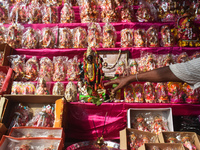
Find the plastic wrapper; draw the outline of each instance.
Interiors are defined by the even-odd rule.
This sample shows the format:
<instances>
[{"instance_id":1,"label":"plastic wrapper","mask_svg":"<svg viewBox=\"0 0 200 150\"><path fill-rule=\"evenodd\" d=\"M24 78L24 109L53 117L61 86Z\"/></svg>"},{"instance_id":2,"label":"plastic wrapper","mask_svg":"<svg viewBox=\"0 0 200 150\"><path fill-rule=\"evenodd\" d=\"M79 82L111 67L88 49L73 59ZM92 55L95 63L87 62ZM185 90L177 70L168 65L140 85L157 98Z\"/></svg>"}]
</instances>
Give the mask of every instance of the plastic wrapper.
<instances>
[{"instance_id":1,"label":"plastic wrapper","mask_svg":"<svg viewBox=\"0 0 200 150\"><path fill-rule=\"evenodd\" d=\"M57 38L55 37L57 37L57 33L58 29L57 27L50 28L46 27L47 28L43 28L41 31L41 37L42 35L40 42L41 48L53 48L55 47L57 42Z\"/></svg>"},{"instance_id":2,"label":"plastic wrapper","mask_svg":"<svg viewBox=\"0 0 200 150\"><path fill-rule=\"evenodd\" d=\"M144 88L145 102L148 103L156 103L156 96L155 89L153 83L149 82L147 82L144 84Z\"/></svg>"},{"instance_id":3,"label":"plastic wrapper","mask_svg":"<svg viewBox=\"0 0 200 150\"><path fill-rule=\"evenodd\" d=\"M53 127L54 121L54 107L50 105L45 105L42 109L42 110L35 111L35 116L28 122L27 122L26 126L41 127Z\"/></svg>"},{"instance_id":4,"label":"plastic wrapper","mask_svg":"<svg viewBox=\"0 0 200 150\"><path fill-rule=\"evenodd\" d=\"M80 13L81 23L99 22L99 13L97 0L79 0L80 9Z\"/></svg>"},{"instance_id":5,"label":"plastic wrapper","mask_svg":"<svg viewBox=\"0 0 200 150\"><path fill-rule=\"evenodd\" d=\"M25 27L17 23L15 24L13 24L8 27L8 31L6 35L6 43L8 43L10 47L11 46L13 48L20 48L22 47L21 42L22 44L22 37L24 28Z\"/></svg>"},{"instance_id":6,"label":"plastic wrapper","mask_svg":"<svg viewBox=\"0 0 200 150\"><path fill-rule=\"evenodd\" d=\"M166 83L157 83L156 88L155 86L157 98L159 103L169 103L169 98L168 94L167 87Z\"/></svg>"},{"instance_id":7,"label":"plastic wrapper","mask_svg":"<svg viewBox=\"0 0 200 150\"><path fill-rule=\"evenodd\" d=\"M24 106L20 103L14 108L14 112L12 118L12 122L10 124L9 129L11 129L13 127L25 126L28 121L32 118L32 111L28 106Z\"/></svg>"},{"instance_id":8,"label":"plastic wrapper","mask_svg":"<svg viewBox=\"0 0 200 150\"><path fill-rule=\"evenodd\" d=\"M11 21L17 23L26 23L27 21L27 13L28 15L27 10L25 3L16 3L12 9L10 15Z\"/></svg>"},{"instance_id":9,"label":"plastic wrapper","mask_svg":"<svg viewBox=\"0 0 200 150\"><path fill-rule=\"evenodd\" d=\"M77 80L78 68L78 59L76 55L73 59L68 60L67 65L67 76L66 74L67 80L72 81L73 81Z\"/></svg>"},{"instance_id":10,"label":"plastic wrapper","mask_svg":"<svg viewBox=\"0 0 200 150\"><path fill-rule=\"evenodd\" d=\"M146 72L147 70L147 64L146 66L147 61L146 57L142 56L143 57L140 57L139 61L138 59L138 64L139 72Z\"/></svg>"},{"instance_id":11,"label":"plastic wrapper","mask_svg":"<svg viewBox=\"0 0 200 150\"><path fill-rule=\"evenodd\" d=\"M171 28L167 25L161 27L161 33L160 31L161 35L161 45L164 47L173 47L174 45L174 35Z\"/></svg>"},{"instance_id":12,"label":"plastic wrapper","mask_svg":"<svg viewBox=\"0 0 200 150\"><path fill-rule=\"evenodd\" d=\"M6 77L6 74L4 72L0 71L0 92L1 90Z\"/></svg>"},{"instance_id":13,"label":"plastic wrapper","mask_svg":"<svg viewBox=\"0 0 200 150\"><path fill-rule=\"evenodd\" d=\"M26 63L25 70L26 76L25 74L25 79L29 81L34 81L38 78L39 70L39 66L36 56L31 57L33 58L28 59Z\"/></svg>"},{"instance_id":14,"label":"plastic wrapper","mask_svg":"<svg viewBox=\"0 0 200 150\"><path fill-rule=\"evenodd\" d=\"M99 48L100 46L102 36L101 35L101 28L99 24L100 23L96 23L92 22L93 23L88 24L88 46L92 48Z\"/></svg>"},{"instance_id":15,"label":"plastic wrapper","mask_svg":"<svg viewBox=\"0 0 200 150\"><path fill-rule=\"evenodd\" d=\"M182 88L182 84L177 82L169 82L168 84L167 82L168 90L168 94L170 97L171 104L172 103L183 103L182 93L183 94Z\"/></svg>"},{"instance_id":16,"label":"plastic wrapper","mask_svg":"<svg viewBox=\"0 0 200 150\"><path fill-rule=\"evenodd\" d=\"M6 29L3 25L0 25L0 44L2 44L6 42L6 38L5 35L7 30Z\"/></svg>"},{"instance_id":17,"label":"plastic wrapper","mask_svg":"<svg viewBox=\"0 0 200 150\"><path fill-rule=\"evenodd\" d=\"M183 63L189 61L189 57L187 53L186 52L182 52L184 53L179 54L176 60L177 63Z\"/></svg>"},{"instance_id":18,"label":"plastic wrapper","mask_svg":"<svg viewBox=\"0 0 200 150\"><path fill-rule=\"evenodd\" d=\"M132 17L133 11L132 9L132 11L128 8L130 7L125 7L121 9L121 22L132 22L133 20L133 15Z\"/></svg>"},{"instance_id":19,"label":"plastic wrapper","mask_svg":"<svg viewBox=\"0 0 200 150\"><path fill-rule=\"evenodd\" d=\"M33 3L29 5L28 8L28 23L32 24L35 23L42 23L42 17L43 19L42 12L42 6L41 8L40 3Z\"/></svg>"},{"instance_id":20,"label":"plastic wrapper","mask_svg":"<svg viewBox=\"0 0 200 150\"><path fill-rule=\"evenodd\" d=\"M133 43L134 45L133 40L133 29L129 29L125 28L126 29L122 29L121 32L121 47L133 47Z\"/></svg>"},{"instance_id":21,"label":"plastic wrapper","mask_svg":"<svg viewBox=\"0 0 200 150\"><path fill-rule=\"evenodd\" d=\"M152 133L158 134L162 132L169 131L168 126L167 120L162 116L160 115L155 115L157 116L153 116L153 121L150 127L152 128L150 129Z\"/></svg>"},{"instance_id":22,"label":"plastic wrapper","mask_svg":"<svg viewBox=\"0 0 200 150\"><path fill-rule=\"evenodd\" d=\"M72 42L73 36L71 30L71 29L64 27L66 28L59 28L59 46L57 47L62 48L72 48L73 46L73 40Z\"/></svg>"},{"instance_id":23,"label":"plastic wrapper","mask_svg":"<svg viewBox=\"0 0 200 150\"><path fill-rule=\"evenodd\" d=\"M153 54L149 54L147 53L145 57L146 57L146 70L148 71L153 70L157 68L157 62L155 58L157 57Z\"/></svg>"},{"instance_id":24,"label":"plastic wrapper","mask_svg":"<svg viewBox=\"0 0 200 150\"><path fill-rule=\"evenodd\" d=\"M181 142L184 146L185 147L190 150L196 150L197 149L194 143L194 139L186 134L181 137Z\"/></svg>"},{"instance_id":25,"label":"plastic wrapper","mask_svg":"<svg viewBox=\"0 0 200 150\"><path fill-rule=\"evenodd\" d=\"M129 103L133 103L134 101L134 91L133 86L131 83L130 85L126 86L124 90L124 96L125 102Z\"/></svg>"},{"instance_id":26,"label":"plastic wrapper","mask_svg":"<svg viewBox=\"0 0 200 150\"><path fill-rule=\"evenodd\" d=\"M101 16L102 22L118 22L119 18L119 12L121 11L117 10L117 6L115 2L113 1L115 0L102 0L102 4L100 5L101 7Z\"/></svg>"},{"instance_id":27,"label":"plastic wrapper","mask_svg":"<svg viewBox=\"0 0 200 150\"><path fill-rule=\"evenodd\" d=\"M145 132L149 131L149 128L146 122L144 117L140 114L138 114L135 119L134 127L132 128L142 131L147 131Z\"/></svg>"},{"instance_id":28,"label":"plastic wrapper","mask_svg":"<svg viewBox=\"0 0 200 150\"><path fill-rule=\"evenodd\" d=\"M159 47L158 31L157 28L159 27L152 26L147 30L146 34L147 38L147 46L150 47Z\"/></svg>"},{"instance_id":29,"label":"plastic wrapper","mask_svg":"<svg viewBox=\"0 0 200 150\"><path fill-rule=\"evenodd\" d=\"M135 95L134 102L137 103L144 103L145 98L144 100L144 94L143 85L141 84L135 84L134 87L134 91Z\"/></svg>"},{"instance_id":30,"label":"plastic wrapper","mask_svg":"<svg viewBox=\"0 0 200 150\"><path fill-rule=\"evenodd\" d=\"M53 23L57 23L58 21L58 11L56 7L51 5L45 5L44 8L43 13L42 22L46 24Z\"/></svg>"},{"instance_id":31,"label":"plastic wrapper","mask_svg":"<svg viewBox=\"0 0 200 150\"><path fill-rule=\"evenodd\" d=\"M11 63L11 67L15 72L14 80L20 80L20 82L23 78L25 74L24 70L25 64L25 56L15 55L11 55L10 54L9 59Z\"/></svg>"},{"instance_id":32,"label":"plastic wrapper","mask_svg":"<svg viewBox=\"0 0 200 150\"><path fill-rule=\"evenodd\" d=\"M195 104L199 103L199 89L193 89L186 83L184 83L183 86L183 90L186 95L186 99L185 102L191 104Z\"/></svg>"},{"instance_id":33,"label":"plastic wrapper","mask_svg":"<svg viewBox=\"0 0 200 150\"><path fill-rule=\"evenodd\" d=\"M60 82L56 82L53 87L52 95L64 95L65 90L64 89L64 84Z\"/></svg>"},{"instance_id":34,"label":"plastic wrapper","mask_svg":"<svg viewBox=\"0 0 200 150\"><path fill-rule=\"evenodd\" d=\"M0 23L7 23L8 22L9 14L9 5L6 1L2 1L1 3L0 1Z\"/></svg>"},{"instance_id":35,"label":"plastic wrapper","mask_svg":"<svg viewBox=\"0 0 200 150\"><path fill-rule=\"evenodd\" d=\"M129 74L133 75L139 73L138 63L136 59L129 59Z\"/></svg>"},{"instance_id":36,"label":"plastic wrapper","mask_svg":"<svg viewBox=\"0 0 200 150\"><path fill-rule=\"evenodd\" d=\"M26 28L26 30L23 35L22 38L22 47L26 49L35 49L39 47L39 35L37 31L30 27L28 28Z\"/></svg>"},{"instance_id":37,"label":"plastic wrapper","mask_svg":"<svg viewBox=\"0 0 200 150\"><path fill-rule=\"evenodd\" d=\"M135 47L146 47L146 33L144 29L136 29L138 30L134 30L134 39Z\"/></svg>"},{"instance_id":38,"label":"plastic wrapper","mask_svg":"<svg viewBox=\"0 0 200 150\"><path fill-rule=\"evenodd\" d=\"M58 57L53 57L54 68L53 81L64 81L65 79L66 71L65 67L66 68L64 64L66 64L66 62L68 59L67 57L61 56L56 56Z\"/></svg>"},{"instance_id":39,"label":"plastic wrapper","mask_svg":"<svg viewBox=\"0 0 200 150\"><path fill-rule=\"evenodd\" d=\"M116 69L115 74L116 78L117 77L125 76L126 75L126 71L125 60L123 60L119 61L119 62Z\"/></svg>"},{"instance_id":40,"label":"plastic wrapper","mask_svg":"<svg viewBox=\"0 0 200 150\"><path fill-rule=\"evenodd\" d=\"M88 94L87 90L86 85L83 85L85 84L81 81L78 81L77 86L79 95L82 95L87 96Z\"/></svg>"},{"instance_id":41,"label":"plastic wrapper","mask_svg":"<svg viewBox=\"0 0 200 150\"><path fill-rule=\"evenodd\" d=\"M116 31L114 27L110 23L106 23L103 27L103 48L114 48L115 46L116 41L117 37Z\"/></svg>"},{"instance_id":42,"label":"plastic wrapper","mask_svg":"<svg viewBox=\"0 0 200 150\"><path fill-rule=\"evenodd\" d=\"M49 89L51 89L47 87L46 80L43 78L39 78L38 81L36 88L36 90L35 94L38 95L46 95L50 94Z\"/></svg>"},{"instance_id":43,"label":"plastic wrapper","mask_svg":"<svg viewBox=\"0 0 200 150\"><path fill-rule=\"evenodd\" d=\"M36 89L34 83L29 82L25 82L24 84L23 82L23 92L22 90L23 93L21 94L26 95L31 94L31 95L35 94Z\"/></svg>"},{"instance_id":44,"label":"plastic wrapper","mask_svg":"<svg viewBox=\"0 0 200 150\"><path fill-rule=\"evenodd\" d=\"M198 51L194 52L190 57L191 61L193 59L199 58L200 56L200 52Z\"/></svg>"},{"instance_id":45,"label":"plastic wrapper","mask_svg":"<svg viewBox=\"0 0 200 150\"><path fill-rule=\"evenodd\" d=\"M76 27L78 28L73 29L73 47L76 48L86 48L87 46L87 34L86 30L80 27Z\"/></svg>"},{"instance_id":46,"label":"plastic wrapper","mask_svg":"<svg viewBox=\"0 0 200 150\"><path fill-rule=\"evenodd\" d=\"M163 0L160 4L159 6L158 17L162 22L175 22L173 21L177 20L177 2L173 1L173 3L171 0L171 2L167 0Z\"/></svg>"},{"instance_id":47,"label":"plastic wrapper","mask_svg":"<svg viewBox=\"0 0 200 150\"><path fill-rule=\"evenodd\" d=\"M167 55L163 55L164 57L163 61L162 59L163 63L162 67L167 66L171 65L169 64L174 64L175 62L175 60L174 55L170 54L165 54Z\"/></svg>"},{"instance_id":48,"label":"plastic wrapper","mask_svg":"<svg viewBox=\"0 0 200 150\"><path fill-rule=\"evenodd\" d=\"M47 57L42 57L40 60L40 67L39 76L40 78L44 78L48 83L49 80L50 82L53 75L53 62Z\"/></svg>"},{"instance_id":49,"label":"plastic wrapper","mask_svg":"<svg viewBox=\"0 0 200 150\"><path fill-rule=\"evenodd\" d=\"M77 101L77 89L76 85L72 82L70 82L66 85L65 94L65 98L67 101L68 102L73 102Z\"/></svg>"},{"instance_id":50,"label":"plastic wrapper","mask_svg":"<svg viewBox=\"0 0 200 150\"><path fill-rule=\"evenodd\" d=\"M11 94L14 95L23 94L23 83L21 82L15 82L17 81L13 82L12 89L11 90Z\"/></svg>"},{"instance_id":51,"label":"plastic wrapper","mask_svg":"<svg viewBox=\"0 0 200 150\"><path fill-rule=\"evenodd\" d=\"M151 6L147 3L144 2L140 4L138 10L137 8L136 17L138 22L152 22L156 20L156 15L155 17L156 12L153 7L151 4Z\"/></svg>"},{"instance_id":52,"label":"plastic wrapper","mask_svg":"<svg viewBox=\"0 0 200 150\"><path fill-rule=\"evenodd\" d=\"M71 3L67 2L67 4L66 2L61 10L61 14L60 23L71 23L75 22L75 15L73 7L72 8Z\"/></svg>"}]
</instances>

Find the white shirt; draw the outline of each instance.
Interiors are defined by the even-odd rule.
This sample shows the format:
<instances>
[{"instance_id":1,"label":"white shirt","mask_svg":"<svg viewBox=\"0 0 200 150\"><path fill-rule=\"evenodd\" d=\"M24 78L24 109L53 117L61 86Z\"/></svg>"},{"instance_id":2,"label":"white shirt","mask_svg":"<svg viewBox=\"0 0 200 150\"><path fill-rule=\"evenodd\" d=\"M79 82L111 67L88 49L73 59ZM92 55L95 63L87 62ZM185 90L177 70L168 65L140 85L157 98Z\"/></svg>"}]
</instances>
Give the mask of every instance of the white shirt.
<instances>
[{"instance_id":1,"label":"white shirt","mask_svg":"<svg viewBox=\"0 0 200 150\"><path fill-rule=\"evenodd\" d=\"M173 72L175 76L183 81L188 83L193 89L195 89L199 87L200 87L200 58L195 58L197 59L194 59L190 61L184 63L180 63L169 65L170 70Z\"/></svg>"}]
</instances>

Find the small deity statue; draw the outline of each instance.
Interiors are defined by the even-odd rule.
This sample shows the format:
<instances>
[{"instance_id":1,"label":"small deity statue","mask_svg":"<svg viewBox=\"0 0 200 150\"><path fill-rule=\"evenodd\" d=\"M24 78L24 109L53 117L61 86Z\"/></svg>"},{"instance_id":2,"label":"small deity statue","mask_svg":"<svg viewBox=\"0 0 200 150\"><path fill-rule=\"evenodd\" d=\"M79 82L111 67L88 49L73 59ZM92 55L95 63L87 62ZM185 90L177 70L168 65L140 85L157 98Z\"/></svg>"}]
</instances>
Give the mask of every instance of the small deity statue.
<instances>
[{"instance_id":1,"label":"small deity statue","mask_svg":"<svg viewBox=\"0 0 200 150\"><path fill-rule=\"evenodd\" d=\"M139 144L139 146L141 146L145 143L150 143L150 138L146 135L142 135L141 140Z\"/></svg>"},{"instance_id":2,"label":"small deity statue","mask_svg":"<svg viewBox=\"0 0 200 150\"><path fill-rule=\"evenodd\" d=\"M157 83L156 87L157 97L159 103L169 103L169 98L167 92L167 88L165 83Z\"/></svg>"},{"instance_id":3,"label":"small deity statue","mask_svg":"<svg viewBox=\"0 0 200 150\"><path fill-rule=\"evenodd\" d=\"M156 99L155 90L153 84L150 82L146 82L144 85L144 91L145 99L146 103L156 103Z\"/></svg>"},{"instance_id":4,"label":"small deity statue","mask_svg":"<svg viewBox=\"0 0 200 150\"><path fill-rule=\"evenodd\" d=\"M187 83L184 83L183 86L183 90L186 95L186 103L191 103L192 104L199 103L199 94L198 89L195 89L195 90L190 87Z\"/></svg>"},{"instance_id":5,"label":"small deity statue","mask_svg":"<svg viewBox=\"0 0 200 150\"><path fill-rule=\"evenodd\" d=\"M147 60L147 64L146 62L147 66L146 68L147 70L148 71L153 70L157 68L156 61L151 53L149 56L148 54Z\"/></svg>"},{"instance_id":6,"label":"small deity statue","mask_svg":"<svg viewBox=\"0 0 200 150\"><path fill-rule=\"evenodd\" d=\"M159 134L159 133L164 131L168 131L167 125L164 124L167 123L163 120L161 116L155 116L154 119L154 121L151 127L151 132L156 133L154 134Z\"/></svg>"},{"instance_id":7,"label":"small deity statue","mask_svg":"<svg viewBox=\"0 0 200 150\"><path fill-rule=\"evenodd\" d=\"M143 116L142 115L138 115L136 118L136 123L134 128L139 130L142 131L149 131L146 124Z\"/></svg>"},{"instance_id":8,"label":"small deity statue","mask_svg":"<svg viewBox=\"0 0 200 150\"><path fill-rule=\"evenodd\" d=\"M164 61L163 66L169 66L170 64L174 64L174 62L173 58L171 54L167 54Z\"/></svg>"},{"instance_id":9,"label":"small deity statue","mask_svg":"<svg viewBox=\"0 0 200 150\"><path fill-rule=\"evenodd\" d=\"M134 31L134 39L135 47L145 47L146 45L146 34L145 30L141 29L138 29Z\"/></svg>"},{"instance_id":10,"label":"small deity statue","mask_svg":"<svg viewBox=\"0 0 200 150\"><path fill-rule=\"evenodd\" d=\"M147 46L150 47L158 47L159 45L158 35L158 31L156 27L152 26L147 30Z\"/></svg>"},{"instance_id":11,"label":"small deity statue","mask_svg":"<svg viewBox=\"0 0 200 150\"><path fill-rule=\"evenodd\" d=\"M49 93L48 88L47 90L46 82L44 78L40 78L39 80L39 84L36 90L36 93L34 94L39 95L48 95Z\"/></svg>"},{"instance_id":12,"label":"small deity statue","mask_svg":"<svg viewBox=\"0 0 200 150\"><path fill-rule=\"evenodd\" d=\"M131 150L135 150L138 149L137 140L137 138L135 134L133 132L130 136L129 134L130 140L130 146Z\"/></svg>"},{"instance_id":13,"label":"small deity statue","mask_svg":"<svg viewBox=\"0 0 200 150\"><path fill-rule=\"evenodd\" d=\"M183 136L181 140L181 141L185 147L189 149L190 150L197 150L196 146L192 143L191 138L188 136Z\"/></svg>"},{"instance_id":14,"label":"small deity statue","mask_svg":"<svg viewBox=\"0 0 200 150\"><path fill-rule=\"evenodd\" d=\"M144 103L144 95L143 88L142 84L136 84L134 88L135 96L135 101L133 102L140 103Z\"/></svg>"},{"instance_id":15,"label":"small deity statue","mask_svg":"<svg viewBox=\"0 0 200 150\"><path fill-rule=\"evenodd\" d=\"M64 95L64 84L60 82L56 82L53 87L52 94L53 95Z\"/></svg>"},{"instance_id":16,"label":"small deity statue","mask_svg":"<svg viewBox=\"0 0 200 150\"><path fill-rule=\"evenodd\" d=\"M171 98L170 97L171 103L182 103L183 101L182 97L182 93L181 89L182 89L181 83L175 82L169 82L168 85L168 92Z\"/></svg>"},{"instance_id":17,"label":"small deity statue","mask_svg":"<svg viewBox=\"0 0 200 150\"><path fill-rule=\"evenodd\" d=\"M133 21L131 12L128 7L124 7L123 9L122 7L121 14L121 22L132 22Z\"/></svg>"},{"instance_id":18,"label":"small deity statue","mask_svg":"<svg viewBox=\"0 0 200 150\"><path fill-rule=\"evenodd\" d=\"M121 30L121 47L132 47L133 45L133 30L131 29L126 29L128 28Z\"/></svg>"},{"instance_id":19,"label":"small deity statue","mask_svg":"<svg viewBox=\"0 0 200 150\"><path fill-rule=\"evenodd\" d=\"M99 24L97 23L91 22L93 23L88 24L88 46L94 48L92 47L97 48L101 47L100 46L101 40L101 28Z\"/></svg>"},{"instance_id":20,"label":"small deity statue","mask_svg":"<svg viewBox=\"0 0 200 150\"><path fill-rule=\"evenodd\" d=\"M99 91L104 89L102 82L103 78L102 63L102 58L100 58L96 51L94 51L90 48L92 47L88 47L87 52L84 53L83 66L85 79L86 83L86 87L90 87L92 90L92 96L96 96L99 95L98 92Z\"/></svg>"},{"instance_id":21,"label":"small deity statue","mask_svg":"<svg viewBox=\"0 0 200 150\"><path fill-rule=\"evenodd\" d=\"M125 102L129 103L133 103L134 101L134 92L133 85L131 84L127 86L126 86L124 90L124 94Z\"/></svg>"},{"instance_id":22,"label":"small deity statue","mask_svg":"<svg viewBox=\"0 0 200 150\"><path fill-rule=\"evenodd\" d=\"M174 37L173 33L168 25L164 25L166 26L162 26L161 31L161 36L162 46L165 47L172 47L174 44Z\"/></svg>"},{"instance_id":23,"label":"small deity statue","mask_svg":"<svg viewBox=\"0 0 200 150\"><path fill-rule=\"evenodd\" d=\"M150 8L144 5L145 4L140 4L138 9L136 13L136 17L138 22L151 22L155 20L154 16L151 14Z\"/></svg>"},{"instance_id":24,"label":"small deity statue","mask_svg":"<svg viewBox=\"0 0 200 150\"><path fill-rule=\"evenodd\" d=\"M167 139L167 143L177 143L177 139L175 137L171 136Z\"/></svg>"},{"instance_id":25,"label":"small deity statue","mask_svg":"<svg viewBox=\"0 0 200 150\"><path fill-rule=\"evenodd\" d=\"M198 46L199 42L198 36L197 33L198 33L197 30L193 24L192 19L189 14L184 14L183 16L178 19L178 28L177 33L179 42L179 46L185 47L186 46Z\"/></svg>"},{"instance_id":26,"label":"small deity statue","mask_svg":"<svg viewBox=\"0 0 200 150\"><path fill-rule=\"evenodd\" d=\"M117 68L116 67L115 75L116 77L120 77L125 75L125 65L124 61L120 61Z\"/></svg>"},{"instance_id":27,"label":"small deity statue","mask_svg":"<svg viewBox=\"0 0 200 150\"><path fill-rule=\"evenodd\" d=\"M186 52L184 52L180 54L179 55L177 58L177 63L183 63L189 60L189 57Z\"/></svg>"},{"instance_id":28,"label":"small deity statue","mask_svg":"<svg viewBox=\"0 0 200 150\"><path fill-rule=\"evenodd\" d=\"M78 93L81 95L87 96L88 95L86 87L83 83L82 81L78 81L77 85L78 87Z\"/></svg>"},{"instance_id":29,"label":"small deity statue","mask_svg":"<svg viewBox=\"0 0 200 150\"><path fill-rule=\"evenodd\" d=\"M77 101L77 89L76 85L72 82L71 81L67 84L65 92L65 98L67 101L68 102L73 102Z\"/></svg>"},{"instance_id":30,"label":"small deity statue","mask_svg":"<svg viewBox=\"0 0 200 150\"><path fill-rule=\"evenodd\" d=\"M26 63L25 72L26 73L25 78L27 80L35 81L37 79L39 70L39 65L36 57L34 55L33 57L29 59Z\"/></svg>"},{"instance_id":31,"label":"small deity statue","mask_svg":"<svg viewBox=\"0 0 200 150\"><path fill-rule=\"evenodd\" d=\"M133 75L138 73L139 72L138 68L138 64L135 59L133 59L130 64L130 74L132 74Z\"/></svg>"}]
</instances>

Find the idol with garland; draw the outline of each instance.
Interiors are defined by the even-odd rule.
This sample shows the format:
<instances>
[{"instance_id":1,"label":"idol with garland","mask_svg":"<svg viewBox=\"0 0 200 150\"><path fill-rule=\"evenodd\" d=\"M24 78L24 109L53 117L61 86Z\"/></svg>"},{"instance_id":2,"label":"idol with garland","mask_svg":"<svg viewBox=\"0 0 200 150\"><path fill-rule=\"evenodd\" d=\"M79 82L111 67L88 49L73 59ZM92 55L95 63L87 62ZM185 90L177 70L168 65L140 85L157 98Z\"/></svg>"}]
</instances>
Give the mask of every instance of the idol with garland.
<instances>
[{"instance_id":1,"label":"idol with garland","mask_svg":"<svg viewBox=\"0 0 200 150\"><path fill-rule=\"evenodd\" d=\"M85 84L87 88L89 88L88 87L92 89L92 95L89 96L100 96L98 97L102 98L102 91L105 91L102 82L103 78L102 63L102 58L100 58L96 51L93 51L91 47L88 47L87 51L84 53L83 60L83 66L84 74Z\"/></svg>"}]
</instances>

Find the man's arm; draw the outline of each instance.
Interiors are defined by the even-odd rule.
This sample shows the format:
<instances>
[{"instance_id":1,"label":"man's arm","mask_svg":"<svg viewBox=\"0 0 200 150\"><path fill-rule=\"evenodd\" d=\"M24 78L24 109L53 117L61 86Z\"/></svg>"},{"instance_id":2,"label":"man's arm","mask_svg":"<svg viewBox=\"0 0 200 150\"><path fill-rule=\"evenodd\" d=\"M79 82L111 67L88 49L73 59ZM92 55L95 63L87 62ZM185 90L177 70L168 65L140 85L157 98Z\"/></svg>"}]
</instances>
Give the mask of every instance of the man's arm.
<instances>
[{"instance_id":1,"label":"man's arm","mask_svg":"<svg viewBox=\"0 0 200 150\"><path fill-rule=\"evenodd\" d=\"M183 81L175 76L168 66L166 67L160 68L150 71L138 74L137 73L137 78L136 80L136 75L130 75L126 77L124 77L118 78L109 82L104 84L106 86L114 84L118 84L118 86L112 90L112 93L114 93L118 90L125 87L126 86L133 82L136 82L137 80L143 82L167 82L171 81L178 82L183 82Z\"/></svg>"}]
</instances>

